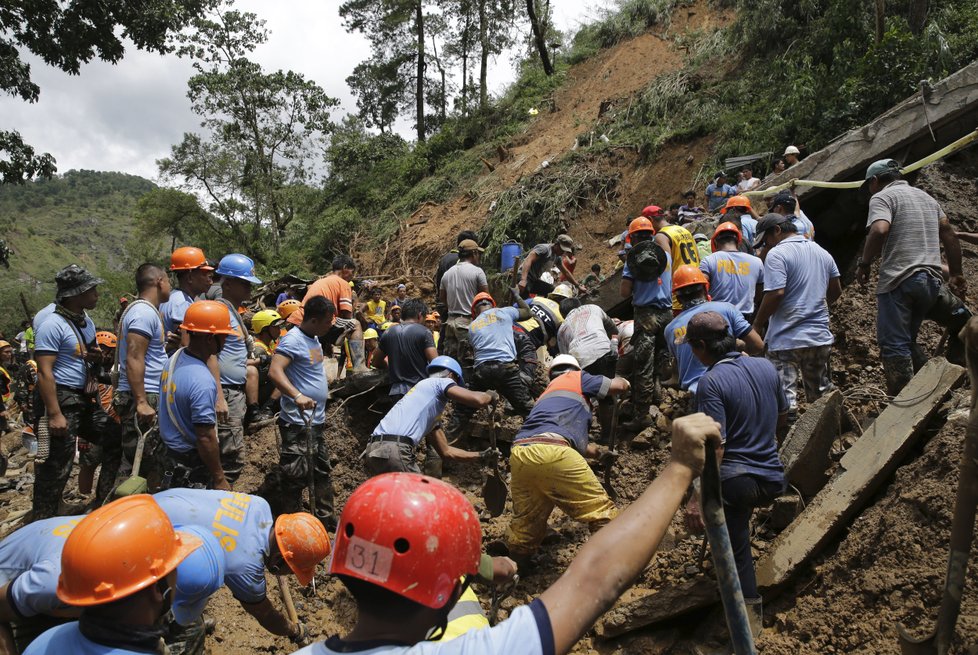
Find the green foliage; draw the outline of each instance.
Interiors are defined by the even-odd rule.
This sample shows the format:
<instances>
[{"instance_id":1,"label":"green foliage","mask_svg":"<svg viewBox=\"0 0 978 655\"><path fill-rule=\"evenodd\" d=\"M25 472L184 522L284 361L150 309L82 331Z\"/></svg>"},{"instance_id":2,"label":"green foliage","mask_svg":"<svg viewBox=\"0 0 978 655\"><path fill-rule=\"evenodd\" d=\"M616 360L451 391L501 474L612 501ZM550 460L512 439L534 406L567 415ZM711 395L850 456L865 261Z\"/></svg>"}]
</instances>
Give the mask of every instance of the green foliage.
<instances>
[{"instance_id":1,"label":"green foliage","mask_svg":"<svg viewBox=\"0 0 978 655\"><path fill-rule=\"evenodd\" d=\"M590 58L602 49L611 47L624 40L638 36L655 25L668 25L673 9L680 4L679 0L616 0L616 4L601 9L601 15L598 20L582 27L574 36L568 59L572 65Z\"/></svg>"}]
</instances>

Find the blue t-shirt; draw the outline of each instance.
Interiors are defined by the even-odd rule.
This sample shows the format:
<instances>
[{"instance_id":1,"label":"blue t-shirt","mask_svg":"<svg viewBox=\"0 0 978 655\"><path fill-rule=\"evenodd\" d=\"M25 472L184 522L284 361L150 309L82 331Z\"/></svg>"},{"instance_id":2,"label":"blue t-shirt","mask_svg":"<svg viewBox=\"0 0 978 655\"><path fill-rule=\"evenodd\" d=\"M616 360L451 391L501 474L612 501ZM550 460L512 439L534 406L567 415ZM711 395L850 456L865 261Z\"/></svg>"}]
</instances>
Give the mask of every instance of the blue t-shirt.
<instances>
[{"instance_id":1,"label":"blue t-shirt","mask_svg":"<svg viewBox=\"0 0 978 655\"><path fill-rule=\"evenodd\" d=\"M502 307L483 311L469 326L469 340L475 352L474 362L476 366L489 361L512 362L516 360L517 355L513 333L513 324L519 317L519 310L511 307Z\"/></svg>"},{"instance_id":2,"label":"blue t-shirt","mask_svg":"<svg viewBox=\"0 0 978 655\"><path fill-rule=\"evenodd\" d=\"M206 363L182 350L178 350L172 357L161 377L160 392L160 408L158 412L159 428L162 441L172 450L179 452L187 452L196 448L197 440L194 426L207 426L216 425L217 384ZM172 379L169 375L169 365L173 358L178 358L174 366ZM171 410L175 420L170 419Z\"/></svg>"},{"instance_id":3,"label":"blue t-shirt","mask_svg":"<svg viewBox=\"0 0 978 655\"><path fill-rule=\"evenodd\" d=\"M31 643L24 652L24 655L49 655L53 653L70 653L74 655L146 655L148 651L127 649L100 644L87 639L80 630L78 621L57 626L46 631Z\"/></svg>"},{"instance_id":4,"label":"blue t-shirt","mask_svg":"<svg viewBox=\"0 0 978 655\"><path fill-rule=\"evenodd\" d=\"M237 600L246 603L258 603L266 598L265 559L269 551L270 532L274 522L268 502L258 496L226 491L190 489L172 489L158 493L153 496L174 525L194 525L211 530L222 546L226 557L225 583Z\"/></svg>"},{"instance_id":5,"label":"blue t-shirt","mask_svg":"<svg viewBox=\"0 0 978 655\"><path fill-rule=\"evenodd\" d=\"M220 379L222 385L244 385L246 380L246 370L248 354L246 345L241 336L242 323L241 318L237 311L228 307L232 317L231 321L235 334L227 336L224 346L219 355Z\"/></svg>"},{"instance_id":6,"label":"blue t-shirt","mask_svg":"<svg viewBox=\"0 0 978 655\"><path fill-rule=\"evenodd\" d=\"M324 359L322 347L318 338L307 335L299 326L287 332L278 342L275 353L289 358L290 362L285 371L287 378L300 393L316 402L312 420L313 425L325 424L325 409L328 398L328 385L323 363ZM293 399L283 394L280 400L280 419L289 424L302 426L306 424L301 413Z\"/></svg>"},{"instance_id":7,"label":"blue t-shirt","mask_svg":"<svg viewBox=\"0 0 978 655\"><path fill-rule=\"evenodd\" d=\"M61 568L61 557L66 539L75 526L83 519L84 515L77 516L55 517L37 521L15 531L0 542L0 586L9 583L8 598L21 616L30 617L68 607L55 596Z\"/></svg>"},{"instance_id":8,"label":"blue t-shirt","mask_svg":"<svg viewBox=\"0 0 978 655\"><path fill-rule=\"evenodd\" d=\"M56 303L50 303L36 313L32 321L32 326L36 335L40 326L46 319L54 314L56 306Z\"/></svg>"},{"instance_id":9,"label":"blue t-shirt","mask_svg":"<svg viewBox=\"0 0 978 655\"><path fill-rule=\"evenodd\" d=\"M676 359L678 363L681 388L696 393L697 383L706 370L705 366L695 357L689 344L684 343L688 321L696 314L706 311L713 311L724 317L734 336L740 338L750 332L752 327L735 307L729 303L710 301L695 306L683 311L666 326L664 335L670 352Z\"/></svg>"},{"instance_id":10,"label":"blue t-shirt","mask_svg":"<svg viewBox=\"0 0 978 655\"><path fill-rule=\"evenodd\" d=\"M752 246L756 237L758 221L749 215L743 215L740 217L742 240Z\"/></svg>"},{"instance_id":11,"label":"blue t-shirt","mask_svg":"<svg viewBox=\"0 0 978 655\"><path fill-rule=\"evenodd\" d=\"M670 254L666 253L667 264L665 270L657 280L651 281L643 281L635 279L632 275L626 262L622 273L623 279L632 280L632 305L638 307L651 307L663 309L672 307L672 260Z\"/></svg>"},{"instance_id":12,"label":"blue t-shirt","mask_svg":"<svg viewBox=\"0 0 978 655\"><path fill-rule=\"evenodd\" d=\"M708 278L710 282L709 292L713 300L732 304L744 314L751 314L754 310L754 299L757 285L763 283L763 263L758 257L738 251L718 251L711 254L700 263L700 269Z\"/></svg>"},{"instance_id":13,"label":"blue t-shirt","mask_svg":"<svg viewBox=\"0 0 978 655\"><path fill-rule=\"evenodd\" d=\"M720 471L723 480L740 475L750 474L775 482L784 482L784 469L778 455L776 436L778 415L788 411L788 403L774 365L767 358L747 356L733 352L709 369L700 380L695 398L697 410L708 415L720 423L724 450Z\"/></svg>"},{"instance_id":14,"label":"blue t-shirt","mask_svg":"<svg viewBox=\"0 0 978 655\"><path fill-rule=\"evenodd\" d=\"M168 301L160 305L160 312L163 318L165 328L168 333L176 333L180 331L180 326L183 322L187 308L194 302L194 298L181 289L174 289L171 293L170 297Z\"/></svg>"},{"instance_id":15,"label":"blue t-shirt","mask_svg":"<svg viewBox=\"0 0 978 655\"><path fill-rule=\"evenodd\" d=\"M161 319L154 307L144 302L135 302L127 311L120 327L119 350L119 391L130 391L126 361L128 345L127 338L130 332L140 335L149 340L145 356L144 388L146 393L156 393L160 386L160 378L167 359L165 348L165 333Z\"/></svg>"},{"instance_id":16,"label":"blue t-shirt","mask_svg":"<svg viewBox=\"0 0 978 655\"><path fill-rule=\"evenodd\" d=\"M63 317L58 315L51 315L38 327L35 338L35 355L57 355L52 371L56 384L78 389L84 388L87 380L87 365L82 358L81 349L77 335L80 334L87 349L94 343L96 329L94 323L86 316L85 326L80 330Z\"/></svg>"},{"instance_id":17,"label":"blue t-shirt","mask_svg":"<svg viewBox=\"0 0 978 655\"><path fill-rule=\"evenodd\" d=\"M554 390L555 385L566 382L563 377L576 374L570 371L552 381L545 392L539 398L514 439L513 443L545 433L556 433L570 441L576 450L583 454L587 446L592 414L590 405L586 398L604 399L607 395L612 381L604 376L597 376L581 371L581 394L560 389Z\"/></svg>"},{"instance_id":18,"label":"blue t-shirt","mask_svg":"<svg viewBox=\"0 0 978 655\"><path fill-rule=\"evenodd\" d=\"M410 437L416 444L430 432L443 411L448 400L446 392L457 383L447 378L427 378L417 383L388 412L373 431L371 437L384 435Z\"/></svg>"},{"instance_id":19,"label":"blue t-shirt","mask_svg":"<svg viewBox=\"0 0 978 655\"><path fill-rule=\"evenodd\" d=\"M738 195L738 191L735 187L728 184L719 185L712 183L706 187L706 193L709 211L714 212L725 206L728 198Z\"/></svg>"},{"instance_id":20,"label":"blue t-shirt","mask_svg":"<svg viewBox=\"0 0 978 655\"><path fill-rule=\"evenodd\" d=\"M784 289L784 296L780 305L770 318L766 339L769 350L777 351L833 344L834 339L829 326L829 314L826 296L829 281L841 275L832 256L815 242L799 235L790 237L782 241L770 250L765 259L764 292Z\"/></svg>"}]
</instances>

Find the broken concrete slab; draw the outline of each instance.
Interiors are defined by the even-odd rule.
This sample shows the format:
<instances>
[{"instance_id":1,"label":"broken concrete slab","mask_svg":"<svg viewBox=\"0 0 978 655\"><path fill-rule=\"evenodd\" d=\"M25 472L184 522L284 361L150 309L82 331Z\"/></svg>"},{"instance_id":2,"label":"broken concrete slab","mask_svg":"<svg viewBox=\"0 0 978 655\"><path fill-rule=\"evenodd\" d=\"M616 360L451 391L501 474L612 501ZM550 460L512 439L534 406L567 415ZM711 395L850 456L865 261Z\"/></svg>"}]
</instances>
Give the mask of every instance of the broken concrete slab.
<instances>
[{"instance_id":1,"label":"broken concrete slab","mask_svg":"<svg viewBox=\"0 0 978 655\"><path fill-rule=\"evenodd\" d=\"M701 575L680 584L663 589L638 599L612 607L599 621L595 627L595 633L602 638L609 639L646 626L675 618L694 610L710 606L720 601L716 580Z\"/></svg>"},{"instance_id":2,"label":"broken concrete slab","mask_svg":"<svg viewBox=\"0 0 978 655\"><path fill-rule=\"evenodd\" d=\"M885 481L891 476L907 452L923 434L924 428L950 392L964 378L965 370L940 358L934 358L923 367L844 456L835 475L795 521L771 543L765 555L756 565L758 585L764 590L779 587L853 520Z\"/></svg>"},{"instance_id":3,"label":"broken concrete slab","mask_svg":"<svg viewBox=\"0 0 978 655\"><path fill-rule=\"evenodd\" d=\"M840 432L843 396L839 390L833 390L810 405L793 426L780 449L779 453L788 481L801 492L806 499L814 497L823 487L828 479L827 471L831 464L830 451Z\"/></svg>"}]
</instances>

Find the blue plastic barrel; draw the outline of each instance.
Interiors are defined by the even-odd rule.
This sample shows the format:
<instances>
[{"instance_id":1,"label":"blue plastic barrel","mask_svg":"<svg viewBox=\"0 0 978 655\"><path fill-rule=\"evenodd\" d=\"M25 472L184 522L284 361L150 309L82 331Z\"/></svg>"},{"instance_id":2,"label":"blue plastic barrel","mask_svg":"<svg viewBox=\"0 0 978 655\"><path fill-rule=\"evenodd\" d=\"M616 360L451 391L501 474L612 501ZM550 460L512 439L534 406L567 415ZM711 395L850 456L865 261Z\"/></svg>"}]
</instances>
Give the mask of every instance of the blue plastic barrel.
<instances>
[{"instance_id":1,"label":"blue plastic barrel","mask_svg":"<svg viewBox=\"0 0 978 655\"><path fill-rule=\"evenodd\" d=\"M520 243L513 241L508 241L502 244L500 270L505 271L509 270L513 267L515 260L522 256L522 247Z\"/></svg>"}]
</instances>

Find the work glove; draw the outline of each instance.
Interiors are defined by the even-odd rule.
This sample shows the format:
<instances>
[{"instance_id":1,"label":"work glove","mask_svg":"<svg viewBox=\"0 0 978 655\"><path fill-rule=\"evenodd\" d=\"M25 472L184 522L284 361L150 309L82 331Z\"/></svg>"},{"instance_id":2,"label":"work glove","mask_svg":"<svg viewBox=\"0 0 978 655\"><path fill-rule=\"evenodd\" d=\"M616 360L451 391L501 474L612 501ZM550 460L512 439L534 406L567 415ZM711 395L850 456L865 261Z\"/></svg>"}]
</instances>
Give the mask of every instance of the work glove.
<instances>
[{"instance_id":1,"label":"work glove","mask_svg":"<svg viewBox=\"0 0 978 655\"><path fill-rule=\"evenodd\" d=\"M612 467L618 458L618 453L609 449L605 449L598 457L598 461L605 470Z\"/></svg>"},{"instance_id":2,"label":"work glove","mask_svg":"<svg viewBox=\"0 0 978 655\"><path fill-rule=\"evenodd\" d=\"M292 625L288 637L291 643L298 645L303 645L309 640L309 629L300 621Z\"/></svg>"},{"instance_id":3,"label":"work glove","mask_svg":"<svg viewBox=\"0 0 978 655\"><path fill-rule=\"evenodd\" d=\"M488 448L479 453L480 463L486 466L495 466L502 454L498 449Z\"/></svg>"}]
</instances>

